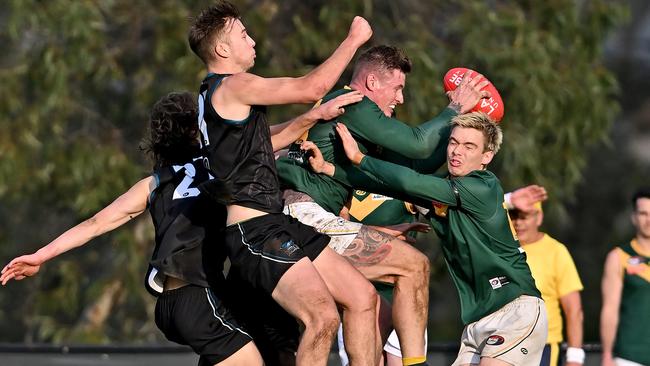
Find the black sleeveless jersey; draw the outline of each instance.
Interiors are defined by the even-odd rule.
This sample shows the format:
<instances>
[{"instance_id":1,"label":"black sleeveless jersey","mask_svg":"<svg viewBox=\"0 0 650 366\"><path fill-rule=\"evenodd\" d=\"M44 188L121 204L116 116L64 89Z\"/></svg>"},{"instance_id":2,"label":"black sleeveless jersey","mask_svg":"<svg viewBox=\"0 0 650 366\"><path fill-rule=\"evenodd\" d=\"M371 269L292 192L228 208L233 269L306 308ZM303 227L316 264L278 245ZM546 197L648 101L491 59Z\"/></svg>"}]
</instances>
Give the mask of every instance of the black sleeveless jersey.
<instances>
[{"instance_id":1,"label":"black sleeveless jersey","mask_svg":"<svg viewBox=\"0 0 650 366\"><path fill-rule=\"evenodd\" d=\"M252 106L249 116L243 120L238 121L221 118L211 103L212 94L226 75L210 73L201 84L198 100L199 110L199 124L203 154L208 158L210 170L216 179L204 183L199 186L200 190L224 205L235 204L256 209L269 213L282 213L283 206L271 141L269 128L266 117L266 106Z\"/></svg>"},{"instance_id":2,"label":"black sleeveless jersey","mask_svg":"<svg viewBox=\"0 0 650 366\"><path fill-rule=\"evenodd\" d=\"M155 170L153 175L157 182L157 187L153 190L149 199L149 209L155 229L155 246L145 281L146 289L155 296L161 293L164 279L166 275L172 276L202 287L217 286L223 279L222 271L225 253L221 246L222 230L225 225L226 213L225 207L216 203L199 192L198 185L213 178L204 166L202 157L182 165L167 166Z\"/></svg>"}]
</instances>

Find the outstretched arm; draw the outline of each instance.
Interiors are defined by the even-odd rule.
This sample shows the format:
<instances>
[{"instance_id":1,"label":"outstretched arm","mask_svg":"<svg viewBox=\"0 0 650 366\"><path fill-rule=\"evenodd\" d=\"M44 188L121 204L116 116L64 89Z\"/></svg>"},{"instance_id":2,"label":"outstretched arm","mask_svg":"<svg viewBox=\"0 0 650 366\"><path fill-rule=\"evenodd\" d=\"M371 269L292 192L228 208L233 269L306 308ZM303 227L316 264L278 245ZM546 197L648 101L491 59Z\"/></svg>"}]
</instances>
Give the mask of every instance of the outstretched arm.
<instances>
[{"instance_id":1,"label":"outstretched arm","mask_svg":"<svg viewBox=\"0 0 650 366\"><path fill-rule=\"evenodd\" d=\"M435 201L449 205L455 205L457 201L456 196L450 184L449 180L427 175L420 174L408 168L395 164L368 157L361 153L355 140L345 126L338 122L336 129L341 139L346 155L353 165L358 166L372 179L379 183L384 185L390 190L401 191L404 195L428 202ZM385 190L372 190L378 193L385 193Z\"/></svg>"},{"instance_id":2,"label":"outstretched arm","mask_svg":"<svg viewBox=\"0 0 650 366\"><path fill-rule=\"evenodd\" d=\"M147 201L150 191L154 188L155 182L152 176L140 181L106 207L90 218L71 228L51 242L34 253L18 257L14 259L2 269L0 280L4 286L11 279L20 280L33 275L39 271L41 264L67 251L85 244L92 239L122 225L146 210Z\"/></svg>"},{"instance_id":3,"label":"outstretched arm","mask_svg":"<svg viewBox=\"0 0 650 366\"><path fill-rule=\"evenodd\" d=\"M410 126L394 118L387 117L376 104L367 99L361 108L356 108L341 118L354 136L383 147L410 159L428 159L423 163L428 166L437 165L430 171L435 171L444 161L444 148L435 154L436 149L447 143L451 132L450 120L458 114L471 109L482 97L490 96L488 92L479 90L488 83L482 75L468 72L459 86L454 92L450 105L434 118L415 127ZM408 167L410 163L392 159L387 155L387 160ZM442 154L443 159L438 158Z\"/></svg>"},{"instance_id":4,"label":"outstretched arm","mask_svg":"<svg viewBox=\"0 0 650 366\"><path fill-rule=\"evenodd\" d=\"M363 96L360 92L355 91L343 94L326 102L287 122L277 125L271 126L271 138L274 152L284 148L298 139L319 120L329 120L334 119L345 112L344 106L362 101Z\"/></svg>"},{"instance_id":5,"label":"outstretched arm","mask_svg":"<svg viewBox=\"0 0 650 366\"><path fill-rule=\"evenodd\" d=\"M356 16L353 20L347 37L327 60L304 76L295 78L286 77L278 78L264 78L248 73L239 73L225 79L223 83L226 88L222 88L226 102L248 105L270 105L300 103L312 103L323 97L335 84L359 47L365 43L372 35L372 30L368 22L364 18Z\"/></svg>"},{"instance_id":6,"label":"outstretched arm","mask_svg":"<svg viewBox=\"0 0 650 366\"><path fill-rule=\"evenodd\" d=\"M604 271L601 285L602 295L602 306L600 318L600 335L602 346L602 366L614 366L613 355L613 350L619 319L619 310L622 293L623 283L622 268L619 257L618 249L613 249L608 255L605 262Z\"/></svg>"},{"instance_id":7,"label":"outstretched arm","mask_svg":"<svg viewBox=\"0 0 650 366\"><path fill-rule=\"evenodd\" d=\"M504 199L507 209L516 209L520 211L527 212L535 210L535 203L544 201L549 197L544 187L537 185L530 185L515 190L512 192L506 193Z\"/></svg>"}]
</instances>

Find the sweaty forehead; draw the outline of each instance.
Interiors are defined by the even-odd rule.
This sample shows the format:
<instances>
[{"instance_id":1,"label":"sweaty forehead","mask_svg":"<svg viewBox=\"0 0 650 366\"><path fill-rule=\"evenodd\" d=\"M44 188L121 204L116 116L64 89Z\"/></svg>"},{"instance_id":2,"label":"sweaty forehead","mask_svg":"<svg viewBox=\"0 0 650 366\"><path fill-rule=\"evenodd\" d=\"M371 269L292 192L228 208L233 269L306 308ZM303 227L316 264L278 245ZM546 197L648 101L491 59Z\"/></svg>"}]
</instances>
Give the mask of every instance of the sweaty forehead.
<instances>
[{"instance_id":1,"label":"sweaty forehead","mask_svg":"<svg viewBox=\"0 0 650 366\"><path fill-rule=\"evenodd\" d=\"M455 126L452 131L451 138L453 138L460 143L473 143L479 146L483 145L484 141L484 137L482 132L476 129L472 128L468 128L459 126Z\"/></svg>"},{"instance_id":2,"label":"sweaty forehead","mask_svg":"<svg viewBox=\"0 0 650 366\"><path fill-rule=\"evenodd\" d=\"M392 69L383 72L383 77L384 81L389 83L393 85L398 85L403 87L405 84L406 77L405 73L398 69Z\"/></svg>"}]
</instances>

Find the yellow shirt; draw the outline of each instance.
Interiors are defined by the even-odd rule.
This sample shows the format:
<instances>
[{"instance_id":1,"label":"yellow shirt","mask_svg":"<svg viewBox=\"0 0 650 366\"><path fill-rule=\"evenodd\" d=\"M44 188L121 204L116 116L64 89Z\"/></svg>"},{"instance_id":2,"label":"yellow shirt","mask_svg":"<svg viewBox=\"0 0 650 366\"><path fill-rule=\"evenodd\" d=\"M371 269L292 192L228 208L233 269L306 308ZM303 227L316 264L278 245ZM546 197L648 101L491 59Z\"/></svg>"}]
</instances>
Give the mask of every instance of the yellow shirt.
<instances>
[{"instance_id":1,"label":"yellow shirt","mask_svg":"<svg viewBox=\"0 0 650 366\"><path fill-rule=\"evenodd\" d=\"M559 343L563 341L560 298L572 292L582 290L583 286L572 258L565 246L545 233L543 238L538 241L522 246L526 253L528 263L537 287L540 291L546 307L548 320L548 336L547 343Z\"/></svg>"}]
</instances>

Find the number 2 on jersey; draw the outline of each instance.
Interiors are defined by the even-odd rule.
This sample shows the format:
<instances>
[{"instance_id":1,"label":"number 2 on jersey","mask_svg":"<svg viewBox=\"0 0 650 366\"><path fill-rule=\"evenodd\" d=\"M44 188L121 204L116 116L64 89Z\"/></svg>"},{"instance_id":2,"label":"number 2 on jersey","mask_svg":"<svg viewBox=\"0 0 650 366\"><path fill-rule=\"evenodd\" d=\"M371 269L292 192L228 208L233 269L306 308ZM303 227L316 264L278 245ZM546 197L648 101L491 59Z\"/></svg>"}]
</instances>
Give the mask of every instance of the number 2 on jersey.
<instances>
[{"instance_id":1,"label":"number 2 on jersey","mask_svg":"<svg viewBox=\"0 0 650 366\"><path fill-rule=\"evenodd\" d=\"M185 171L185 176L181 182L174 191L173 195L173 199L179 199L193 197L198 196L200 193L199 189L194 187L190 187L194 181L196 170L192 164L188 163L183 166L177 165L173 166L174 171L177 172L182 169L186 170Z\"/></svg>"}]
</instances>

